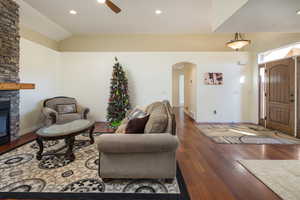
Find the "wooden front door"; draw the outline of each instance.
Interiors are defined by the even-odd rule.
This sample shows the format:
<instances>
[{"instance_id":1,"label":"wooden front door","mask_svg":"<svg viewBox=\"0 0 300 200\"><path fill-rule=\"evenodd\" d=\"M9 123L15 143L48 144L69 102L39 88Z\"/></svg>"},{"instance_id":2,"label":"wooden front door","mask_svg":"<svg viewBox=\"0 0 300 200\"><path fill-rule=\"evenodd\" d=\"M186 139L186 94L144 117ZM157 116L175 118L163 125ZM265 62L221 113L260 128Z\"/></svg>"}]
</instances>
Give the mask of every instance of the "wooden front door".
<instances>
[{"instance_id":1,"label":"wooden front door","mask_svg":"<svg viewBox=\"0 0 300 200\"><path fill-rule=\"evenodd\" d=\"M294 90L295 76L294 72L295 70L295 64L294 59L291 58L268 63L266 65L266 124L267 128L278 130L282 131L290 135L294 135L294 126L295 98Z\"/></svg>"}]
</instances>

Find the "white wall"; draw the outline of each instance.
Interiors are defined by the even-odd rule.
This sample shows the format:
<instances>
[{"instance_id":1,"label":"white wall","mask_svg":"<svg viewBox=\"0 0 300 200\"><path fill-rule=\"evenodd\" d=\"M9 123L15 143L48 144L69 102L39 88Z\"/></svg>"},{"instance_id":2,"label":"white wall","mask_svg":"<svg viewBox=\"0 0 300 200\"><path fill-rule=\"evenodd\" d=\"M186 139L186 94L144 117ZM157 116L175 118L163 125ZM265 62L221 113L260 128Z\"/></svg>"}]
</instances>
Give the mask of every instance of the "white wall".
<instances>
[{"instance_id":1,"label":"white wall","mask_svg":"<svg viewBox=\"0 0 300 200\"><path fill-rule=\"evenodd\" d=\"M252 78L253 76L252 83L252 89L251 98L252 96L251 103L252 108L251 111L251 117L254 123L258 123L259 121L259 116L258 118L259 112L259 88L258 79L259 75L258 66L258 53L256 52L252 52L250 55L250 61L252 68Z\"/></svg>"},{"instance_id":2,"label":"white wall","mask_svg":"<svg viewBox=\"0 0 300 200\"><path fill-rule=\"evenodd\" d=\"M60 53L25 39L21 38L20 45L20 81L26 83L36 83L36 89L32 90L20 90L20 134L28 133L34 130L40 126L41 122L41 106L44 99L58 95L61 87L60 80Z\"/></svg>"},{"instance_id":3,"label":"white wall","mask_svg":"<svg viewBox=\"0 0 300 200\"><path fill-rule=\"evenodd\" d=\"M198 106L198 121L203 122L253 122L253 119L251 115L252 103L250 99L252 94L252 72L250 63L246 65L238 65L238 60L242 63L249 63L249 58L248 54L242 54L237 52L233 52L230 54L221 54L213 55L211 54L204 57L199 67L199 81ZM205 72L223 72L224 84L219 86L205 85L203 79ZM241 76L245 76L245 83L241 84L240 79ZM217 114L212 114L215 109Z\"/></svg>"},{"instance_id":4,"label":"white wall","mask_svg":"<svg viewBox=\"0 0 300 200\"><path fill-rule=\"evenodd\" d=\"M81 105L88 106L91 110L91 117L98 121L106 121L106 111L109 95L110 82L112 71L112 67L114 63L114 57L117 56L127 73L129 81L130 98L132 105L147 105L154 101L165 99L169 99L171 92L171 78L172 76L171 65L168 60L159 58L164 55L153 53L63 53L62 55L63 77L63 87L64 95L76 97Z\"/></svg>"},{"instance_id":5,"label":"white wall","mask_svg":"<svg viewBox=\"0 0 300 200\"><path fill-rule=\"evenodd\" d=\"M41 104L44 99L60 95L76 97L79 103L91 109L91 117L98 121L106 121L106 111L109 94L110 80L115 56L117 56L122 64L128 75L131 102L133 106L138 105L146 105L158 100L169 99L172 103L172 66L177 63L184 62L194 63L197 67L196 81L197 87L196 95L197 111L197 122L253 122L256 120L251 106L253 81L251 76L253 72L250 65L242 66L236 64L240 61L247 64L249 60L249 54L245 52L154 52L105 53L89 52L68 52L60 53L24 39L21 39L20 74L21 82L36 83L36 90L22 90L20 93L20 102L21 134L29 132L39 127L41 123ZM224 72L224 85L220 86L212 86L204 85L204 72ZM245 75L247 81L241 85L239 81L241 75ZM212 114L214 110L217 110L217 115Z\"/></svg>"},{"instance_id":6,"label":"white wall","mask_svg":"<svg viewBox=\"0 0 300 200\"><path fill-rule=\"evenodd\" d=\"M197 82L198 86L197 99L197 122L246 122L253 121L251 113L251 108L250 103L252 84L252 71L250 65L242 66L236 64L240 61L247 64L249 60L248 52L171 52L139 52L117 53L77 52L66 52L61 55L61 61L63 78L62 82L64 95L76 97L80 103L91 108L91 116L98 121L105 121L107 103L109 94L110 81L114 56L118 57L128 74L131 101L133 105L146 105L157 100L167 99L172 100L172 66L177 63L182 62L190 62L197 65ZM204 72L224 72L224 85L220 86L212 86L204 85ZM246 80L244 84L240 84L240 77L245 74ZM217 110L217 115L212 114L214 110Z\"/></svg>"},{"instance_id":7,"label":"white wall","mask_svg":"<svg viewBox=\"0 0 300 200\"><path fill-rule=\"evenodd\" d=\"M185 74L181 71L183 70L177 69L173 66L172 75L173 75L172 80L172 104L174 107L178 107L182 105L180 105L179 92L180 88L179 81L179 76Z\"/></svg>"},{"instance_id":8,"label":"white wall","mask_svg":"<svg viewBox=\"0 0 300 200\"><path fill-rule=\"evenodd\" d=\"M185 77L185 89L184 91L185 95L185 99L184 106L186 113L196 120L197 106L197 84L198 86L197 79L197 66L193 64L189 63L185 63L183 69Z\"/></svg>"}]
</instances>

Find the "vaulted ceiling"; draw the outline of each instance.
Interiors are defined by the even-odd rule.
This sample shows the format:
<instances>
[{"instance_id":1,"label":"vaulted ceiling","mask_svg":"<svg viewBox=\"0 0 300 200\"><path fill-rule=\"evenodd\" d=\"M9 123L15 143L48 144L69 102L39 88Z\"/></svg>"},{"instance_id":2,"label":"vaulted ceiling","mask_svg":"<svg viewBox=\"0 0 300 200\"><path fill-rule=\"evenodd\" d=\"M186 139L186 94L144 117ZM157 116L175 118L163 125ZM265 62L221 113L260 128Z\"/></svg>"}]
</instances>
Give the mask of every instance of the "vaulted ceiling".
<instances>
[{"instance_id":1,"label":"vaulted ceiling","mask_svg":"<svg viewBox=\"0 0 300 200\"><path fill-rule=\"evenodd\" d=\"M111 0L122 9L122 13L116 14L103 4L100 4L95 0L25 0L24 1L56 23L72 33L77 34L95 34L100 33L104 34L137 33L178 33L190 33L211 32L211 0ZM77 15L70 15L68 11L73 10L77 11ZM162 11L162 15L156 15L155 12L158 9Z\"/></svg>"},{"instance_id":2,"label":"vaulted ceiling","mask_svg":"<svg viewBox=\"0 0 300 200\"><path fill-rule=\"evenodd\" d=\"M123 10L118 14L113 13L108 7L103 4L99 4L96 0L15 0L20 4L21 10L21 24L48 36L53 39L60 40L72 35L85 34L191 34L221 32L226 32L231 33L239 31L240 32L300 32L300 15L296 15L296 11L300 9L300 0L192 0L111 0ZM78 15L70 15L69 10L76 10ZM163 12L159 15L154 14L157 9Z\"/></svg>"},{"instance_id":3,"label":"vaulted ceiling","mask_svg":"<svg viewBox=\"0 0 300 200\"><path fill-rule=\"evenodd\" d=\"M222 25L217 28L217 32L232 32L232 30L239 32L300 32L300 15L297 15L297 12L300 11L300 0L249 0L246 5L242 7L222 24Z\"/></svg>"}]
</instances>

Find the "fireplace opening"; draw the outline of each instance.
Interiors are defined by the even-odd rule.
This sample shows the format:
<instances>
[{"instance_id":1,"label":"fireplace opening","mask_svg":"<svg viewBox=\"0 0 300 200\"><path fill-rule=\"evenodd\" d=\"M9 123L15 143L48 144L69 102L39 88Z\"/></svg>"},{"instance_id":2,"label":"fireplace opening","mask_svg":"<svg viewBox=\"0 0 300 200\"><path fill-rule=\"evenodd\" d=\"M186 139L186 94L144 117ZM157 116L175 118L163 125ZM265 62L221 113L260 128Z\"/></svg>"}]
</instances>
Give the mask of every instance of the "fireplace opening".
<instances>
[{"instance_id":1,"label":"fireplace opening","mask_svg":"<svg viewBox=\"0 0 300 200\"><path fill-rule=\"evenodd\" d=\"M0 145L2 145L10 142L10 101L0 101Z\"/></svg>"}]
</instances>

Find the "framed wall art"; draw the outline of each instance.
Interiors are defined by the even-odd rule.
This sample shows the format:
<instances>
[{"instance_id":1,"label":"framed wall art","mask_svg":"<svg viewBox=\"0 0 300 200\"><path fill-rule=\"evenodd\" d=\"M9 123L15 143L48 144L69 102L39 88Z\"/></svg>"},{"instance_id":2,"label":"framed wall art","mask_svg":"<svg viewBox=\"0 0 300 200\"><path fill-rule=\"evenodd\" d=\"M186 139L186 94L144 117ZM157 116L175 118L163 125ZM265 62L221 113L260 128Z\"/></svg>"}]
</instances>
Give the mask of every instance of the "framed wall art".
<instances>
[{"instance_id":1,"label":"framed wall art","mask_svg":"<svg viewBox=\"0 0 300 200\"><path fill-rule=\"evenodd\" d=\"M207 85L223 85L223 73L215 73L207 72L209 73L205 73L204 76L204 83Z\"/></svg>"}]
</instances>

